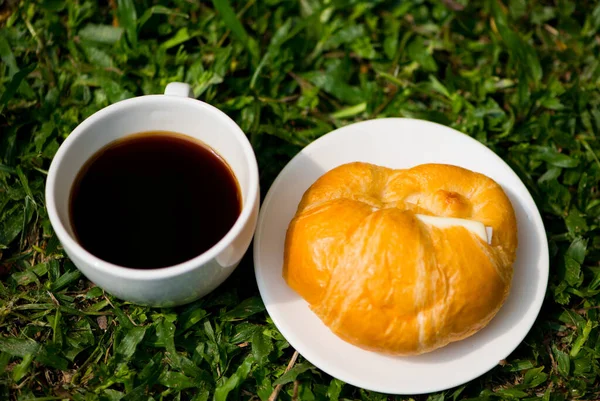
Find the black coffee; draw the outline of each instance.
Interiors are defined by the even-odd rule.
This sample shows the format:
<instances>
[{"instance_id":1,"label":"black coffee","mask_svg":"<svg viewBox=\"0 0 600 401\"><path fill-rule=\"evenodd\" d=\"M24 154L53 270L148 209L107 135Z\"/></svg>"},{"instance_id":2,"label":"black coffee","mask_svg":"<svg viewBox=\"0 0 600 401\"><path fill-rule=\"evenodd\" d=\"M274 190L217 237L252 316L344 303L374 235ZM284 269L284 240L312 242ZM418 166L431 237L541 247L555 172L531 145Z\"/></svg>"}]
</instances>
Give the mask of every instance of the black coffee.
<instances>
[{"instance_id":1,"label":"black coffee","mask_svg":"<svg viewBox=\"0 0 600 401\"><path fill-rule=\"evenodd\" d=\"M72 188L70 201L71 221L78 241L86 250L103 260L122 266L134 268L158 268L170 266L183 262L199 255L217 243L232 227L241 212L241 196L237 180L227 163L211 149L196 141L182 135L168 132L147 132L130 136L110 144L95 154L80 171Z\"/></svg>"}]
</instances>

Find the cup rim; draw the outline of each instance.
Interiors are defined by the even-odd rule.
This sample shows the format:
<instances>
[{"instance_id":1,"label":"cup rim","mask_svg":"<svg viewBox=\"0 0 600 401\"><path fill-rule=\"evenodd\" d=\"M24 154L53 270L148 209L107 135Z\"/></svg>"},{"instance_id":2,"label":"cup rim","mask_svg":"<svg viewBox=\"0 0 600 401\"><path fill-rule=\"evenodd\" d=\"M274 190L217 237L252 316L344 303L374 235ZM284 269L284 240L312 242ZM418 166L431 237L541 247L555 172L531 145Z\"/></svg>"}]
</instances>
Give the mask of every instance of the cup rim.
<instances>
[{"instance_id":1,"label":"cup rim","mask_svg":"<svg viewBox=\"0 0 600 401\"><path fill-rule=\"evenodd\" d=\"M64 249L74 253L87 264L100 271L127 279L143 280L150 281L178 276L200 267L216 257L238 237L251 217L259 198L259 182L258 165L254 151L248 139L237 123L221 110L203 101L189 97L182 97L158 94L154 95L144 95L119 101L101 109L85 119L76 127L62 143L52 160L48 172L45 189L46 207L51 225ZM70 150L72 143L92 125L105 118L124 106L138 106L151 103L156 101L165 102L194 102L195 106L206 109L227 125L240 144L246 157L246 166L249 175L248 196L236 221L227 233L213 246L201 254L181 263L161 268L140 269L117 265L106 261L94 255L85 249L70 235L58 214L54 192L59 167Z\"/></svg>"}]
</instances>

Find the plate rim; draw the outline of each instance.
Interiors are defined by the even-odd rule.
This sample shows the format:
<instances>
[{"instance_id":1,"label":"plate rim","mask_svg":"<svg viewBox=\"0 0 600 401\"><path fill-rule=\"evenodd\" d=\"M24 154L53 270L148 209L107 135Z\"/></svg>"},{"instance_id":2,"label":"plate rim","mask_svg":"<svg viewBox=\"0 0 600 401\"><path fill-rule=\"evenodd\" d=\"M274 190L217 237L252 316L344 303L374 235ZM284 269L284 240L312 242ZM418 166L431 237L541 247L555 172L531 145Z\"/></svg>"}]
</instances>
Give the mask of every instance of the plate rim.
<instances>
[{"instance_id":1,"label":"plate rim","mask_svg":"<svg viewBox=\"0 0 600 401\"><path fill-rule=\"evenodd\" d=\"M253 260L255 275L261 298L264 303L264 295L265 289L259 262L260 249L263 238L264 223L275 189L283 179L298 158L315 148L319 147L324 142L350 128L354 129L363 125L368 125L381 120L395 121L401 124L408 122L427 125L447 135L459 136L477 146L484 152L495 158L523 187L525 191L523 197L530 201L533 206L531 224L540 229L535 229L539 233L542 246L540 250L542 257L538 266L543 266L543 270L539 280L542 284L543 289L538 297L534 299L533 308L535 312L530 321L525 321L523 334L501 353L507 358L515 349L521 345L533 327L538 318L543 306L548 287L549 275L549 247L544 222L539 209L526 185L506 161L484 144L472 137L454 128L428 120L400 117L384 117L360 121L337 128L316 139L298 151L280 171L270 186L260 207L253 247ZM304 358L320 370L329 375L355 387L390 395L415 395L428 394L452 389L470 382L487 373L497 366L497 362L482 365L475 373L469 374L467 379L458 380L450 386L446 385L433 385L416 392L401 392L387 388L372 386L367 382L355 382L346 380L339 375L330 373L330 369L303 355L296 345L294 334L288 336L289 330L281 326L271 312L273 306L265 303L266 310L274 324L289 344ZM294 340L290 341L291 336Z\"/></svg>"}]
</instances>

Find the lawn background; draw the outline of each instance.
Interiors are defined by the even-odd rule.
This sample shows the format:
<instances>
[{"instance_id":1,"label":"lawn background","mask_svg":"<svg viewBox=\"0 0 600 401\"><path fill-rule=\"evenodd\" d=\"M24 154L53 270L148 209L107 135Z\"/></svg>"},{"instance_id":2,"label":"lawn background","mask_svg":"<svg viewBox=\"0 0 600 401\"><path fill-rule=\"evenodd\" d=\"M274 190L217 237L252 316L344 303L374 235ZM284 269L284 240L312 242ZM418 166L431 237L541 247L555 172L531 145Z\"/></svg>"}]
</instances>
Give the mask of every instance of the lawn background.
<instances>
[{"instance_id":1,"label":"lawn background","mask_svg":"<svg viewBox=\"0 0 600 401\"><path fill-rule=\"evenodd\" d=\"M600 282L600 160L600 4L594 1L536 0L353 1L331 0L166 1L0 0L0 399L153 400L299 399L304 400L409 400L358 389L331 378L300 357L286 374L294 352L266 315L255 285L250 251L232 278L208 297L187 306L170 309L150 309L122 302L93 287L64 255L48 221L43 194L47 167L62 140L86 117L109 104L137 95L161 93L169 81L189 82L196 97L218 107L235 119L250 139L259 161L263 194L284 164L306 144L337 127L369 118L392 116L421 118L452 126L484 143L502 157L524 181L542 213L549 238L551 262L549 289L539 318L523 344L494 370L458 389L413 398L417 400L600 400L600 331L598 325Z\"/></svg>"}]
</instances>

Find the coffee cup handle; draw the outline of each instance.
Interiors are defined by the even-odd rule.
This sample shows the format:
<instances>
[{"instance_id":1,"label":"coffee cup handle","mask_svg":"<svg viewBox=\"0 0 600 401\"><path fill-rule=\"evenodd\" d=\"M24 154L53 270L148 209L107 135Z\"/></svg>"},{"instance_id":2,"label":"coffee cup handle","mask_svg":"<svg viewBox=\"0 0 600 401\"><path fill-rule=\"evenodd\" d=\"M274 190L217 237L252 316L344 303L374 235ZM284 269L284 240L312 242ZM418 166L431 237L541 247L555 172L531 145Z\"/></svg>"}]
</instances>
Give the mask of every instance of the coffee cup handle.
<instances>
[{"instance_id":1,"label":"coffee cup handle","mask_svg":"<svg viewBox=\"0 0 600 401\"><path fill-rule=\"evenodd\" d=\"M178 82L171 82L165 87L164 95L171 96L187 97L191 97L191 88L189 84Z\"/></svg>"}]
</instances>

